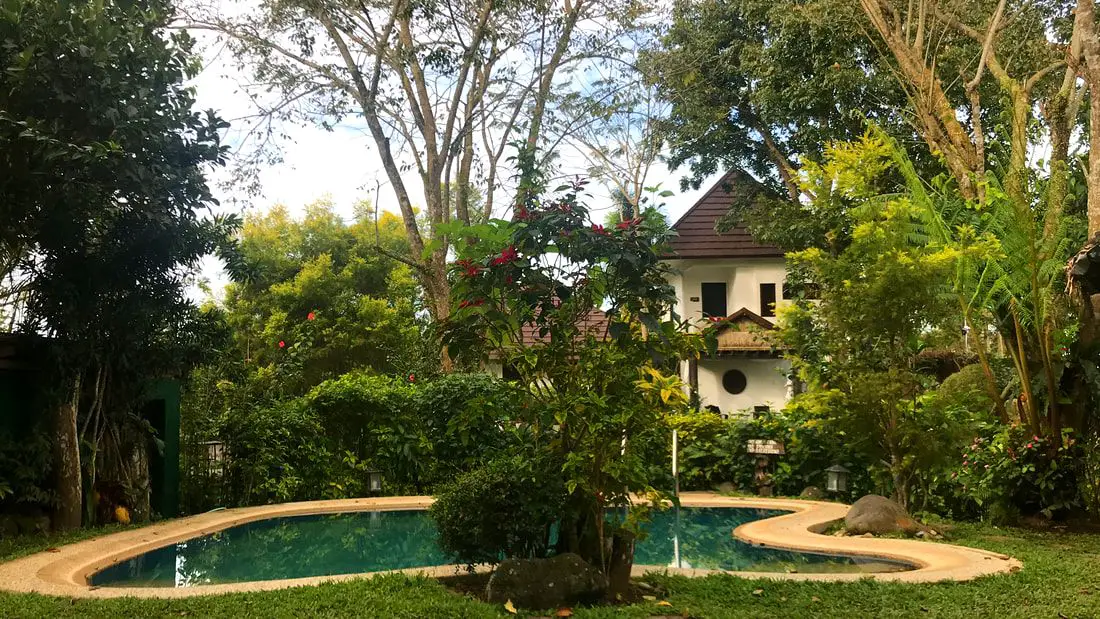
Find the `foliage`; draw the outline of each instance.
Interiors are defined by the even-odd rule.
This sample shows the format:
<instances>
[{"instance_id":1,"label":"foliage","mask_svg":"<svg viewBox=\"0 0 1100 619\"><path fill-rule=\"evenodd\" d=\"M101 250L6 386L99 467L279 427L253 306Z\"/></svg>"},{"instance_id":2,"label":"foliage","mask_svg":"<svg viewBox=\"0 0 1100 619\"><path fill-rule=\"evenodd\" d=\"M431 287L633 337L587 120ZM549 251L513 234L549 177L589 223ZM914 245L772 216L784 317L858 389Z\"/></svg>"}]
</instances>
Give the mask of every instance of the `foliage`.
<instances>
[{"instance_id":1,"label":"foliage","mask_svg":"<svg viewBox=\"0 0 1100 619\"><path fill-rule=\"evenodd\" d=\"M985 516L996 522L1013 521L1020 515L1041 514L1049 518L1081 507L1081 498L1074 464L1085 456L1071 432L1067 431L1062 440L1056 443L1044 437L1030 434L1027 429L1018 425L1010 426L986 425L963 452L961 467L951 476L960 484L963 495L974 501Z\"/></svg>"},{"instance_id":2,"label":"foliage","mask_svg":"<svg viewBox=\"0 0 1100 619\"><path fill-rule=\"evenodd\" d=\"M811 391L801 399L837 428L866 463L887 475L875 483L880 492L888 489L902 504L908 504L914 487L926 488L945 461L945 449L962 420L940 408L927 406L922 396L933 381L917 372L915 357L938 330L948 328L951 315L947 282L965 248L933 242L918 205L897 186L890 142L870 134L857 142L829 145L825 161L805 163L799 183L813 197L814 208L845 213L844 227L832 231L834 237L847 236L847 243L829 250L813 247L787 255L794 267L792 277L814 283L819 300L798 299L793 306L781 310L779 339L790 348L787 357ZM934 432L938 439L929 442L927 433Z\"/></svg>"},{"instance_id":3,"label":"foliage","mask_svg":"<svg viewBox=\"0 0 1100 619\"><path fill-rule=\"evenodd\" d=\"M582 182L555 198L519 203L515 220L453 230L453 235L464 239L452 268L457 303L447 341L456 350L480 348L484 341L498 360L514 368L529 392L516 422L530 431L537 450L562 461L569 502L559 548L579 553L590 562L611 571L608 541L631 533L606 523L606 511L631 506L631 495L652 492L649 466L655 437L667 436L666 415L686 409L687 403L672 361L697 349L698 343L680 334L683 326L667 316L674 296L666 278L669 267L661 260L665 230L655 222L635 217L610 229L587 221L587 210L581 202Z\"/></svg>"},{"instance_id":4,"label":"foliage","mask_svg":"<svg viewBox=\"0 0 1100 619\"><path fill-rule=\"evenodd\" d=\"M513 386L485 374L453 374L425 380L352 372L322 383L301 397L265 402L252 400L253 389L215 378L216 366L198 370L192 385L205 391L191 396L200 401L216 403L218 414L186 416L182 488L185 510L195 512L222 505L244 505L325 498L345 498L367 495L368 471L376 470L384 474L383 491L388 494L426 494L465 471L472 470L510 447L514 441L509 421L515 410L518 394ZM210 468L205 443L214 440L226 445L226 462ZM271 381L270 372L257 372L263 382Z\"/></svg>"},{"instance_id":5,"label":"foliage","mask_svg":"<svg viewBox=\"0 0 1100 619\"><path fill-rule=\"evenodd\" d=\"M356 369L372 368L382 372L390 370L390 357L407 348L418 334L415 319L417 291L408 267L382 253L405 251L399 218L387 212L377 223L367 220L345 224L334 211L331 201L321 200L307 206L304 219L294 221L283 206L246 220L239 237L239 252L247 273L240 281L227 286L224 305L225 320L233 329L233 345L225 354L226 361L244 362L246 372L267 366L289 366L278 386L285 394L300 395L322 381Z\"/></svg>"},{"instance_id":6,"label":"foliage","mask_svg":"<svg viewBox=\"0 0 1100 619\"><path fill-rule=\"evenodd\" d=\"M421 384L413 413L424 420L427 439L432 449L432 465L426 473L433 484L444 483L460 472L470 470L489 461L505 451L515 440L510 430L512 422L518 415L523 403L522 392L516 386L483 373L444 375Z\"/></svg>"},{"instance_id":7,"label":"foliage","mask_svg":"<svg viewBox=\"0 0 1100 619\"><path fill-rule=\"evenodd\" d=\"M13 504L17 510L20 505L51 506L57 502L57 494L53 491L49 476L51 469L51 442L48 432L43 428L39 427L18 437L0 428L0 512L9 511Z\"/></svg>"},{"instance_id":8,"label":"foliage","mask_svg":"<svg viewBox=\"0 0 1100 619\"><path fill-rule=\"evenodd\" d=\"M331 465L332 455L322 438L322 429L316 415L298 399L267 407L245 407L227 416L219 434L223 438L228 460L225 464L222 499L230 505L263 504L321 498L319 492L328 485L326 464Z\"/></svg>"},{"instance_id":9,"label":"foliage","mask_svg":"<svg viewBox=\"0 0 1100 619\"><path fill-rule=\"evenodd\" d=\"M390 481L398 487L421 488L421 472L432 449L426 435L423 419L414 408L416 395L415 388L405 380L357 373L350 373L317 386L303 399L303 403L316 416L321 432L336 453L344 453L386 472Z\"/></svg>"},{"instance_id":10,"label":"foliage","mask_svg":"<svg viewBox=\"0 0 1100 619\"><path fill-rule=\"evenodd\" d=\"M756 457L748 452L748 441L759 439L775 440L784 446L785 455L778 457L770 474L777 495L797 496L808 486L825 487L825 469L836 464L841 464L850 470L849 493L838 498L844 499L865 494L873 489L867 456L840 427L831 414L833 403L831 393L817 393L814 397L804 396L782 411L770 412L756 419L732 417L725 420L710 413L699 413L673 418L672 425L679 429L680 457L680 485L682 490L710 490L725 482L733 483L740 491L755 492Z\"/></svg>"},{"instance_id":11,"label":"foliage","mask_svg":"<svg viewBox=\"0 0 1100 619\"><path fill-rule=\"evenodd\" d=\"M475 564L495 564L506 558L531 558L544 557L550 549L552 527L559 523L567 497L560 464L541 456L514 455L499 458L463 474L441 488L430 510L438 531L440 545L446 551L454 554L457 562L471 567Z\"/></svg>"},{"instance_id":12,"label":"foliage","mask_svg":"<svg viewBox=\"0 0 1100 619\"><path fill-rule=\"evenodd\" d=\"M643 56L643 68L661 95L673 105L665 127L669 137L672 167L689 162L694 186L715 173L731 170L763 180L772 197L784 199L758 205L750 200L732 205L740 214L761 215L753 220L753 233L775 230L779 239L786 225L789 238L813 227L816 219L799 215L797 176L799 162L819 159L827 143L859 137L867 116L909 134L903 118L892 109L905 106L906 97L864 33L862 15L853 3L831 0L735 0L719 2L676 2L659 46ZM767 227L768 214L779 226ZM802 249L786 243L778 243L783 248Z\"/></svg>"},{"instance_id":13,"label":"foliage","mask_svg":"<svg viewBox=\"0 0 1100 619\"><path fill-rule=\"evenodd\" d=\"M134 412L150 378L182 374L193 361L194 345L201 345L208 334L183 291L201 256L231 250L225 236L238 224L234 217L212 217L207 210L214 202L204 179L205 168L223 163L219 132L228 126L212 112L194 112L195 94L185 83L196 74L189 35L166 29L174 11L168 2L45 2L18 0L6 3L0 17L0 186L4 227L0 255L16 258L5 263L0 277L13 281L18 329L52 337L55 398L51 408L79 418L80 436L71 436L76 420L62 420L58 427L59 524L79 525L81 476L86 494L96 488L98 472L124 485L141 486L142 470L130 471L134 452L150 444L148 430Z\"/></svg>"}]
</instances>

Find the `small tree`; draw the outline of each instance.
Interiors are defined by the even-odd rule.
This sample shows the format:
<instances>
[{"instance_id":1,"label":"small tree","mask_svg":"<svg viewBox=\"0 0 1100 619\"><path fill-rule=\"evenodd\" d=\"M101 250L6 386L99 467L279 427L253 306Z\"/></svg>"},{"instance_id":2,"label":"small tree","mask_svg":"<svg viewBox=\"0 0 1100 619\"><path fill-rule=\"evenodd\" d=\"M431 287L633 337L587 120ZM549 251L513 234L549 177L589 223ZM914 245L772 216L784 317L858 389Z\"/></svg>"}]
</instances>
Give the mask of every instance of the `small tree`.
<instances>
[{"instance_id":1,"label":"small tree","mask_svg":"<svg viewBox=\"0 0 1100 619\"><path fill-rule=\"evenodd\" d=\"M944 433L927 433L936 424L920 400L930 378L919 375L916 355L952 317L949 280L961 255L972 250L961 243L944 244L931 241L921 206L905 193L899 193L892 159L893 147L885 139L869 136L858 142L830 145L823 163L806 162L799 178L803 188L814 195L814 209L845 213L844 222L833 234L851 235L844 248L833 252L812 248L788 254L793 277L804 277L818 286L820 298L812 302L801 300L782 313L780 338L790 349L788 357L812 390L831 394L822 414L846 429L855 445L883 466L889 478L888 486L900 503L907 504L919 471L929 470L923 457ZM812 400L824 401L820 392Z\"/></svg>"},{"instance_id":2,"label":"small tree","mask_svg":"<svg viewBox=\"0 0 1100 619\"><path fill-rule=\"evenodd\" d=\"M585 183L577 181L556 200L541 202L535 198L516 206L516 219L455 230L452 237L465 239L452 266L456 306L446 337L456 351L488 350L517 373L529 396L519 420L530 429L535 449L560 460L567 493L558 550L577 553L609 574L612 596L622 592L628 581L638 523L647 508L634 502L634 496L657 494L647 476L646 444L657 438L664 441L668 414L686 410L687 400L675 370L677 359L695 350L695 340L688 338L670 308L674 297L662 251L668 231L659 221L641 219L625 220L611 229L589 222L587 211L579 199ZM609 519L610 514L625 511L625 519Z\"/></svg>"}]
</instances>

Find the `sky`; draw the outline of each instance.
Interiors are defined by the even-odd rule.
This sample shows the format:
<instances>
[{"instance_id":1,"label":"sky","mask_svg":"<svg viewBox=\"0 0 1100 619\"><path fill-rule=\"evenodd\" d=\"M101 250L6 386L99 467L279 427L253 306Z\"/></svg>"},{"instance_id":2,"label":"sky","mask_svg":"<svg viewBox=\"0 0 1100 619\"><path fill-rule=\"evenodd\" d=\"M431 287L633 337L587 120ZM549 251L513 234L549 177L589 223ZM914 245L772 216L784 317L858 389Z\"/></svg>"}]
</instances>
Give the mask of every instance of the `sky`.
<instances>
[{"instance_id":1,"label":"sky","mask_svg":"<svg viewBox=\"0 0 1100 619\"><path fill-rule=\"evenodd\" d=\"M320 198L330 198L338 214L350 221L353 217L355 203L365 198L373 200L377 181L383 182L378 202L382 210L398 212L396 199L385 183L386 176L370 138L364 131L353 126L340 126L329 132L317 126L285 125L279 128L287 137L280 142L283 153L281 162L264 168L258 173L262 195L251 196L236 187L226 186L229 177L227 168L215 170L209 177L214 194L222 204L221 210L244 214L265 212L277 204L283 204L296 216L303 214L306 206ZM193 81L197 96L196 109L213 109L232 126L223 140L234 148L240 140L241 128L247 125L246 117L255 111L241 86L249 77L237 68L227 52L209 35L194 33L203 62L203 69ZM674 191L675 195L665 199L667 215L673 222L688 209L709 186L705 183L700 190L680 192L679 183L686 170L671 172L660 162L650 172L647 184ZM203 262L200 278L206 280L217 293L227 281L219 261L211 257ZM606 192L596 187L589 204L594 216L600 218L610 205ZM577 153L560 153L563 169L583 169L583 158ZM415 198L421 185L414 171L410 171L405 180Z\"/></svg>"}]
</instances>

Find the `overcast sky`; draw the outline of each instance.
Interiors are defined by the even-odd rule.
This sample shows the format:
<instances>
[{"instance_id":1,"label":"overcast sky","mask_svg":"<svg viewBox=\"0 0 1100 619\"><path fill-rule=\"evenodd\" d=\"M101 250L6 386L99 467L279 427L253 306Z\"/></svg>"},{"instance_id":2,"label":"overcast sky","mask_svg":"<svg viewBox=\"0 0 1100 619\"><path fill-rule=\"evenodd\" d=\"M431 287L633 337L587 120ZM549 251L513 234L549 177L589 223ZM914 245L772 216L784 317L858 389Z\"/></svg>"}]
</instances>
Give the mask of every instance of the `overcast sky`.
<instances>
[{"instance_id":1,"label":"overcast sky","mask_svg":"<svg viewBox=\"0 0 1100 619\"><path fill-rule=\"evenodd\" d=\"M227 175L224 169L217 171L211 176L212 188L223 205L223 209L245 213L266 211L276 204L285 204L295 216L302 214L306 205L322 197L331 197L338 213L349 221L353 216L353 204L364 198L373 199L377 180L385 181L385 174L368 135L358 129L346 126L327 131L315 126L281 126L288 139L283 141L283 162L260 171L261 196L249 196L236 189L223 187ZM194 81L197 92L197 107L203 110L212 108L233 125L225 142L233 147L239 139L239 132L248 122L241 119L254 111L250 100L241 90L241 84L249 77L237 69L229 55L209 37L196 32L199 50L204 60L204 68ZM647 185L661 183L662 188L674 191L676 195L666 199L667 214L673 222L698 198L702 190L680 193L679 182L684 170L671 173L659 162L651 171ZM219 290L226 280L216 259L210 259L204 263L202 276ZM605 192L595 187L590 205L594 217L602 219L602 211L609 207ZM379 204L383 210L398 212L396 198L384 185L379 194ZM414 198L419 194L419 180L411 170L406 179ZM567 169L584 169L578 155L571 165L566 153L562 165Z\"/></svg>"}]
</instances>

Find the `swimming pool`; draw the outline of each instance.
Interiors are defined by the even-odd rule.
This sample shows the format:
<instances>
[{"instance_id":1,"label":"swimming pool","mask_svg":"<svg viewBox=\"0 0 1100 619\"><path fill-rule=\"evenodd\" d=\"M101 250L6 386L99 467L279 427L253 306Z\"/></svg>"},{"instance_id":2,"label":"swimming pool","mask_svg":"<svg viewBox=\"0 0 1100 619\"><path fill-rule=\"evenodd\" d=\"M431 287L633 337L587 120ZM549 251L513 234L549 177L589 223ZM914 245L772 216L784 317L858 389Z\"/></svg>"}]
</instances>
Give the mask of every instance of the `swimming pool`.
<instances>
[{"instance_id":1,"label":"swimming pool","mask_svg":"<svg viewBox=\"0 0 1100 619\"><path fill-rule=\"evenodd\" d=\"M433 522L424 510L395 510L275 517L243 524L149 551L92 574L88 584L101 587L177 587L341 575L452 564L454 559L438 547ZM688 507L656 513L647 527L648 536L637 544L634 564L641 565L762 572L833 573L875 573L903 571L913 568L907 564L879 558L797 552L758 547L734 539L731 531L742 524L787 513L771 509L727 507Z\"/></svg>"}]
</instances>

